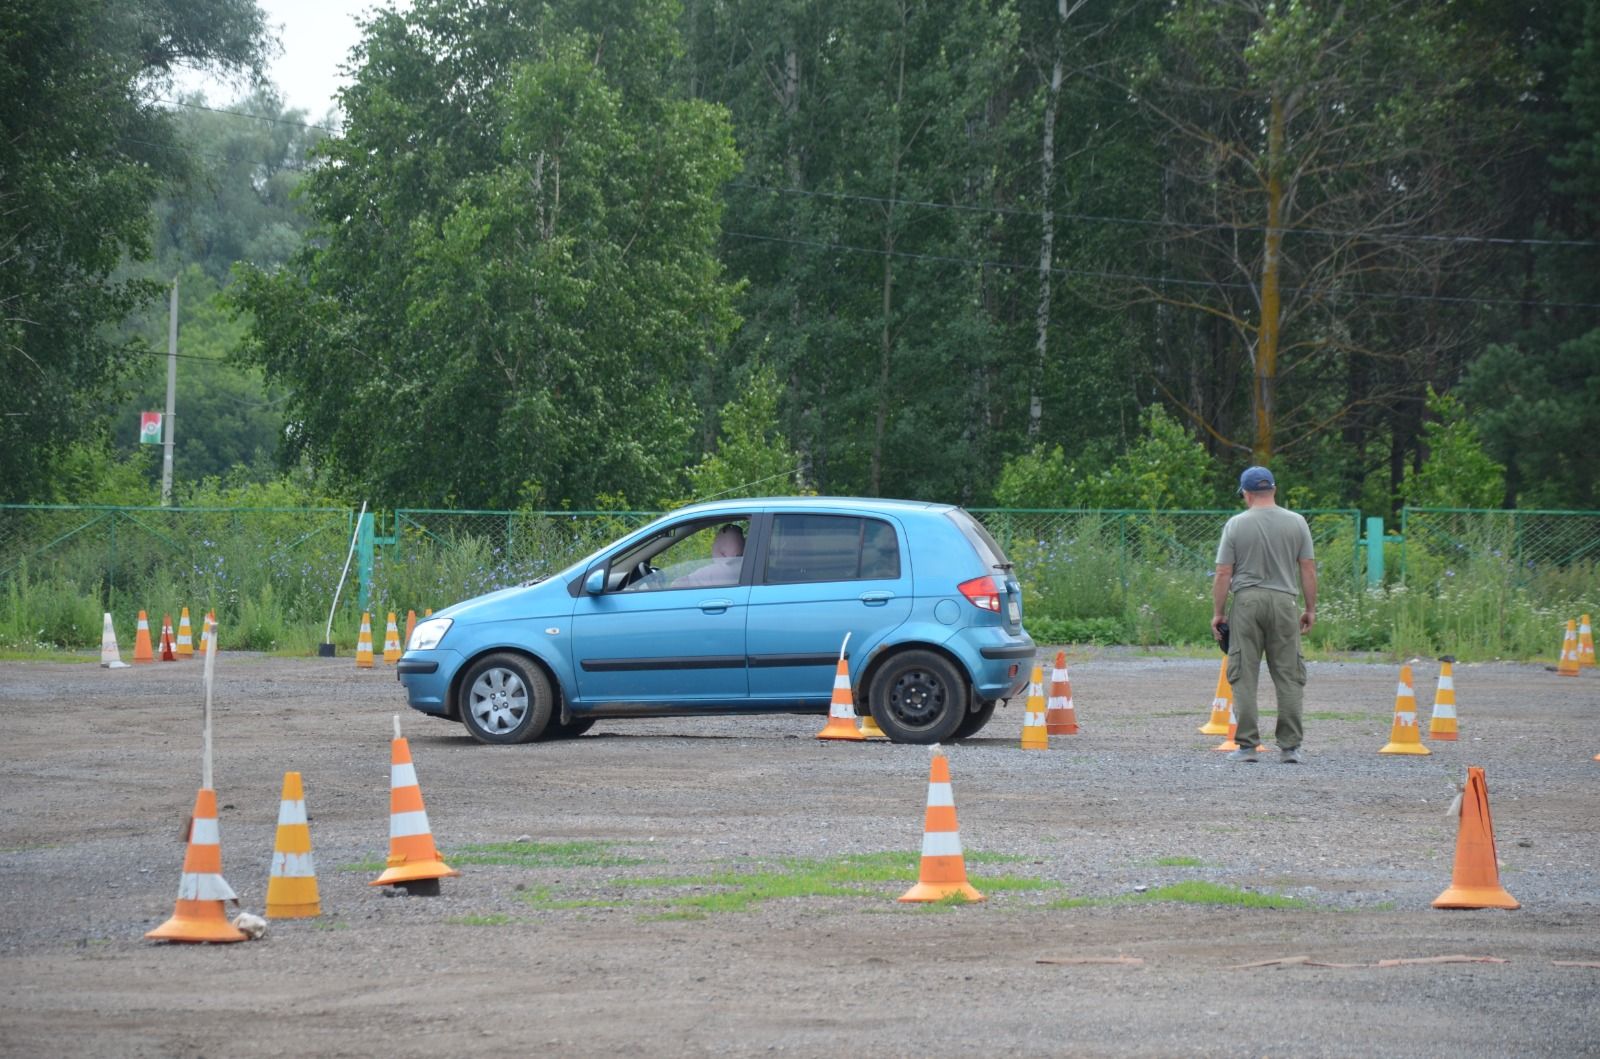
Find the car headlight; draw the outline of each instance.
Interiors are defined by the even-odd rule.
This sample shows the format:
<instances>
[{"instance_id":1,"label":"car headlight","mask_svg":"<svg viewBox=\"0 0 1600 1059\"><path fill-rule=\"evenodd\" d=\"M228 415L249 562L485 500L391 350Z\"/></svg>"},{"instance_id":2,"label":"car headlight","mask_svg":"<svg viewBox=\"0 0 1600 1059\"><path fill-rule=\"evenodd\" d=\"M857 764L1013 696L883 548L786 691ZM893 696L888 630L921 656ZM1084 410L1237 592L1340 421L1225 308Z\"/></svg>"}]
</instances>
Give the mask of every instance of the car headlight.
<instances>
[{"instance_id":1,"label":"car headlight","mask_svg":"<svg viewBox=\"0 0 1600 1059\"><path fill-rule=\"evenodd\" d=\"M430 650L437 647L454 622L449 618L432 618L419 623L413 632L408 644L407 650Z\"/></svg>"}]
</instances>

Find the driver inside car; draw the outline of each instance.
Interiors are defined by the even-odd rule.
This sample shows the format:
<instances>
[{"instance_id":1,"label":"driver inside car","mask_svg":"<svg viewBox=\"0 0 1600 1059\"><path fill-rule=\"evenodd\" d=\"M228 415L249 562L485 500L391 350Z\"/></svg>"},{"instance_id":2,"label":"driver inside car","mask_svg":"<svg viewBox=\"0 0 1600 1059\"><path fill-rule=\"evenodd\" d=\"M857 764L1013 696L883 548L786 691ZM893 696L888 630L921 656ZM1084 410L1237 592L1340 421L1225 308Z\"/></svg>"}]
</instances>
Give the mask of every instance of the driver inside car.
<instances>
[{"instance_id":1,"label":"driver inside car","mask_svg":"<svg viewBox=\"0 0 1600 1059\"><path fill-rule=\"evenodd\" d=\"M738 583L742 564L745 541L744 533L740 527L731 523L723 526L718 530L712 546L712 559L703 565L670 582L667 587L671 588L690 587L716 587L731 586Z\"/></svg>"}]
</instances>

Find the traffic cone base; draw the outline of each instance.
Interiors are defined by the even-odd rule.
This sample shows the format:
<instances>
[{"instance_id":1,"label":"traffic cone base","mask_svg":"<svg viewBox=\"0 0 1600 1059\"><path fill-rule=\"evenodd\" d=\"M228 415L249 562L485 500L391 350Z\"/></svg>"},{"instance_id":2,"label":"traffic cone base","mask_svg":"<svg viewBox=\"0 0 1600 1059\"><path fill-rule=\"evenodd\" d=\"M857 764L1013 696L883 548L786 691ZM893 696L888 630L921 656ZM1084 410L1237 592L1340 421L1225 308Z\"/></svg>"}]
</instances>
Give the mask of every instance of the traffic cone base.
<instances>
[{"instance_id":1,"label":"traffic cone base","mask_svg":"<svg viewBox=\"0 0 1600 1059\"><path fill-rule=\"evenodd\" d=\"M1400 755L1430 755L1431 751L1421 743L1417 719L1411 667L1407 664L1401 668L1389 742L1380 750L1379 754Z\"/></svg>"},{"instance_id":2,"label":"traffic cone base","mask_svg":"<svg viewBox=\"0 0 1600 1059\"><path fill-rule=\"evenodd\" d=\"M857 720L846 660L842 653L837 663L828 719L823 729L815 737L820 740L863 741L868 737L857 728Z\"/></svg>"},{"instance_id":3,"label":"traffic cone base","mask_svg":"<svg viewBox=\"0 0 1600 1059\"><path fill-rule=\"evenodd\" d=\"M215 791L208 788L200 788L195 802L182 875L173 916L144 936L152 940L225 943L243 941L247 936L228 922L223 903L237 897L221 874L221 854Z\"/></svg>"},{"instance_id":4,"label":"traffic cone base","mask_svg":"<svg viewBox=\"0 0 1600 1059\"><path fill-rule=\"evenodd\" d=\"M1063 651L1058 651L1053 668L1050 693L1045 712L1046 735L1070 735L1079 733L1070 681L1070 676Z\"/></svg>"},{"instance_id":5,"label":"traffic cone base","mask_svg":"<svg viewBox=\"0 0 1600 1059\"><path fill-rule=\"evenodd\" d=\"M1025 750L1048 750L1049 746L1045 715L1045 702L1042 685L1043 680L1042 667L1033 665L1025 706L1025 711L1020 743L1021 748Z\"/></svg>"},{"instance_id":6,"label":"traffic cone base","mask_svg":"<svg viewBox=\"0 0 1600 1059\"><path fill-rule=\"evenodd\" d=\"M1232 690L1226 675L1227 659L1224 655L1220 668L1215 692L1208 721L1197 730L1203 735L1226 735L1231 742L1230 718L1233 712L1233 703Z\"/></svg>"},{"instance_id":7,"label":"traffic cone base","mask_svg":"<svg viewBox=\"0 0 1600 1059\"><path fill-rule=\"evenodd\" d=\"M316 917L321 912L301 776L298 772L288 772L284 775L274 852L266 898L265 913L268 918L279 919Z\"/></svg>"},{"instance_id":8,"label":"traffic cone base","mask_svg":"<svg viewBox=\"0 0 1600 1059\"><path fill-rule=\"evenodd\" d=\"M959 895L967 901L983 901L985 896L971 886L966 875L947 760L942 751L935 748L931 762L923 841L918 882L897 900L901 902L935 902Z\"/></svg>"},{"instance_id":9,"label":"traffic cone base","mask_svg":"<svg viewBox=\"0 0 1600 1059\"><path fill-rule=\"evenodd\" d=\"M385 871L368 885L375 886L402 884L459 876L460 872L444 863L435 846L406 738L396 735L391 744L391 789L390 848ZM395 726L398 733L399 724L396 718Z\"/></svg>"},{"instance_id":10,"label":"traffic cone base","mask_svg":"<svg viewBox=\"0 0 1600 1059\"><path fill-rule=\"evenodd\" d=\"M1457 845L1451 885L1431 904L1438 908L1470 909L1487 908L1516 909L1521 904L1501 886L1484 773L1481 767L1469 767L1467 788L1463 793Z\"/></svg>"}]
</instances>

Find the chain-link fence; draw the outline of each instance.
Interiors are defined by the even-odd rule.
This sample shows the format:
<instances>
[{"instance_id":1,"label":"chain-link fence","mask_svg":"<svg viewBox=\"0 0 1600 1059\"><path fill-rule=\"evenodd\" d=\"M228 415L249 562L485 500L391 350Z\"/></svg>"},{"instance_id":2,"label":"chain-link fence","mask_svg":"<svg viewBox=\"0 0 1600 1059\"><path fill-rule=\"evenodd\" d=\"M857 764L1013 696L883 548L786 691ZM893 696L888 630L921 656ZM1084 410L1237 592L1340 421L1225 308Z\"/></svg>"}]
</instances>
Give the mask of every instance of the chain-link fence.
<instances>
[{"instance_id":1,"label":"chain-link fence","mask_svg":"<svg viewBox=\"0 0 1600 1059\"><path fill-rule=\"evenodd\" d=\"M163 612L218 610L230 614L236 623L261 622L260 610L270 611L272 623L308 621L327 608L348 547L355 515L345 509L209 509L0 505L0 598L12 636L48 644L98 642L101 611L149 611L156 621Z\"/></svg>"},{"instance_id":2,"label":"chain-link fence","mask_svg":"<svg viewBox=\"0 0 1600 1059\"><path fill-rule=\"evenodd\" d=\"M1401 571L1407 582L1429 581L1463 572L1469 567L1498 569L1514 583L1527 583L1562 571L1593 573L1600 564L1600 511L1496 510L1407 507L1403 510L1401 524Z\"/></svg>"}]
</instances>

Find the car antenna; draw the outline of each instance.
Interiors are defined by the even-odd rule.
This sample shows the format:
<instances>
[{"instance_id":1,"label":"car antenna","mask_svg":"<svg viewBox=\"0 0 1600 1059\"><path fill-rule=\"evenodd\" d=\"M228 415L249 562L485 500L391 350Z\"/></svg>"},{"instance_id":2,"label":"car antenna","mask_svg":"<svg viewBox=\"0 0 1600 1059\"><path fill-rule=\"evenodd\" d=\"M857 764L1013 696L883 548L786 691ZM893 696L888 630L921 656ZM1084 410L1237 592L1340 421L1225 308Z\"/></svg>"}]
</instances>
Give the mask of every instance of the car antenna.
<instances>
[{"instance_id":1,"label":"car antenna","mask_svg":"<svg viewBox=\"0 0 1600 1059\"><path fill-rule=\"evenodd\" d=\"M793 470L788 470L759 479L734 486L709 496L696 498L695 503L704 502L715 499L728 494L746 489L751 486L791 475L798 475L801 469L798 464Z\"/></svg>"}]
</instances>

